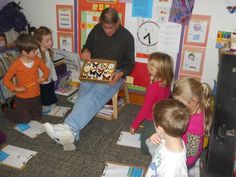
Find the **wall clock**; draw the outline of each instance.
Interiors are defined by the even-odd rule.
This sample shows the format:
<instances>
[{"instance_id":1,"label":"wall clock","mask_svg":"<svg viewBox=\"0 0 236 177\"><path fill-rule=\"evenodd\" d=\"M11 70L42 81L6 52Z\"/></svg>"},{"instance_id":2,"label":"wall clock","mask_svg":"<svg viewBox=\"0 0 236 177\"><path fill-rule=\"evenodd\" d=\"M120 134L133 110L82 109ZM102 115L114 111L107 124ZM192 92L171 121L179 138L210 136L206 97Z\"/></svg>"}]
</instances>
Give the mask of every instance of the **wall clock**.
<instances>
[{"instance_id":1,"label":"wall clock","mask_svg":"<svg viewBox=\"0 0 236 177\"><path fill-rule=\"evenodd\" d=\"M145 22L141 24L138 28L137 34L138 38L138 39L143 45L148 46L153 46L157 44L158 42L158 32L160 27L159 26L159 25L151 21L145 21Z\"/></svg>"}]
</instances>

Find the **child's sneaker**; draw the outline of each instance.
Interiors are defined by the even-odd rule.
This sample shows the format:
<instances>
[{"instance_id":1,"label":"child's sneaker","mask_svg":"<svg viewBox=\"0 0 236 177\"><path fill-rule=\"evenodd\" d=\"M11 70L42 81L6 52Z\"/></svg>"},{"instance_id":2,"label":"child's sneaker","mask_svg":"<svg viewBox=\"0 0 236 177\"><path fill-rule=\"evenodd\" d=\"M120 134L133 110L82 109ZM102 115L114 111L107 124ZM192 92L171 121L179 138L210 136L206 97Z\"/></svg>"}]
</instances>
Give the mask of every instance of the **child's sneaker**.
<instances>
[{"instance_id":1,"label":"child's sneaker","mask_svg":"<svg viewBox=\"0 0 236 177\"><path fill-rule=\"evenodd\" d=\"M74 142L75 137L74 133L71 128L67 125L63 124L56 124L54 125L49 123L45 123L44 126L45 130L49 137L55 141L59 144L63 145L64 146L72 145ZM73 150L76 148L74 146L74 149L70 149Z\"/></svg>"},{"instance_id":2,"label":"child's sneaker","mask_svg":"<svg viewBox=\"0 0 236 177\"><path fill-rule=\"evenodd\" d=\"M9 107L8 103L4 103L2 104L1 105L1 110L2 112L6 112L7 109L9 109Z\"/></svg>"},{"instance_id":3,"label":"child's sneaker","mask_svg":"<svg viewBox=\"0 0 236 177\"><path fill-rule=\"evenodd\" d=\"M8 103L11 109L15 109L16 108L15 103L15 98L12 97L8 99Z\"/></svg>"}]
</instances>

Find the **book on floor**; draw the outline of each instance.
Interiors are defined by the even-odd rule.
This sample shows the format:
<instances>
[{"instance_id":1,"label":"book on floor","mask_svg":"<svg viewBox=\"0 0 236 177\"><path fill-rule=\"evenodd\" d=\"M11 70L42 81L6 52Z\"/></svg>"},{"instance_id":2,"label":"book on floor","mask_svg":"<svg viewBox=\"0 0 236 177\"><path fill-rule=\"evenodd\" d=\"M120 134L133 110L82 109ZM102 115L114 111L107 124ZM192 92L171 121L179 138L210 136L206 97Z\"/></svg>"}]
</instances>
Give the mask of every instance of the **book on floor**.
<instances>
[{"instance_id":1,"label":"book on floor","mask_svg":"<svg viewBox=\"0 0 236 177\"><path fill-rule=\"evenodd\" d=\"M56 94L64 96L68 96L72 94L78 90L78 87L71 87L73 86L66 88L58 88L55 92Z\"/></svg>"},{"instance_id":2,"label":"book on floor","mask_svg":"<svg viewBox=\"0 0 236 177\"><path fill-rule=\"evenodd\" d=\"M117 145L129 146L132 147L139 148L141 147L141 143L140 138L141 135L137 133L133 134L132 134L129 132L121 131L119 138L117 142Z\"/></svg>"},{"instance_id":3,"label":"book on floor","mask_svg":"<svg viewBox=\"0 0 236 177\"><path fill-rule=\"evenodd\" d=\"M67 102L68 101L73 104L76 102L77 97L78 93L76 92L74 93L67 98Z\"/></svg>"},{"instance_id":4,"label":"book on floor","mask_svg":"<svg viewBox=\"0 0 236 177\"><path fill-rule=\"evenodd\" d=\"M40 122L33 120L28 123L23 123L15 124L17 125L13 128L15 129L22 133L31 138L34 138L45 132L45 131L42 124Z\"/></svg>"},{"instance_id":5,"label":"book on floor","mask_svg":"<svg viewBox=\"0 0 236 177\"><path fill-rule=\"evenodd\" d=\"M64 117L67 112L72 108L69 107L57 106L51 110L47 113L43 113L50 116L60 117Z\"/></svg>"},{"instance_id":6,"label":"book on floor","mask_svg":"<svg viewBox=\"0 0 236 177\"><path fill-rule=\"evenodd\" d=\"M97 113L97 116L109 117L108 118L112 116L113 112L113 109L112 100L111 100ZM118 109L120 109L125 103L124 98L120 97L118 99Z\"/></svg>"},{"instance_id":7,"label":"book on floor","mask_svg":"<svg viewBox=\"0 0 236 177\"><path fill-rule=\"evenodd\" d=\"M25 166L28 161L35 155L38 153L35 151L30 150L26 149L11 145L7 145L1 149L0 152L0 163L5 165L20 169Z\"/></svg>"},{"instance_id":8,"label":"book on floor","mask_svg":"<svg viewBox=\"0 0 236 177\"><path fill-rule=\"evenodd\" d=\"M107 162L105 165L105 167L101 176L102 177L143 177L145 172L144 168L136 166L134 166L123 164L112 162Z\"/></svg>"}]
</instances>

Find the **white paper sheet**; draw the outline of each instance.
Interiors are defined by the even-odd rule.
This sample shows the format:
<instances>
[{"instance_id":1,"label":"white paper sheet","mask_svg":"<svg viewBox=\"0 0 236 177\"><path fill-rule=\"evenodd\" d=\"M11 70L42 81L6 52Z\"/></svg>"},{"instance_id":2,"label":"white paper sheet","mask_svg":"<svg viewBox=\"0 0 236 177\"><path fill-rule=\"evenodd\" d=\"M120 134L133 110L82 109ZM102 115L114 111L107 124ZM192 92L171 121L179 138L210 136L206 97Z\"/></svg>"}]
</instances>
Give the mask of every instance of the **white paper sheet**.
<instances>
[{"instance_id":1,"label":"white paper sheet","mask_svg":"<svg viewBox=\"0 0 236 177\"><path fill-rule=\"evenodd\" d=\"M103 177L128 177L133 176L138 177L142 177L144 173L144 169L140 167L133 167L126 165L114 163L106 163L102 176Z\"/></svg>"},{"instance_id":2,"label":"white paper sheet","mask_svg":"<svg viewBox=\"0 0 236 177\"><path fill-rule=\"evenodd\" d=\"M24 130L21 130L20 126L19 125L18 123L14 128L20 132L26 135L31 138L34 138L41 134L45 132L45 131L42 124L40 122L34 120L30 121L27 125L28 125L28 129Z\"/></svg>"},{"instance_id":3,"label":"white paper sheet","mask_svg":"<svg viewBox=\"0 0 236 177\"><path fill-rule=\"evenodd\" d=\"M37 154L37 152L35 151L30 150L26 149L11 145L8 145L1 149L1 153L3 152L8 154L9 156L7 158L0 162L0 163L13 167L21 169L33 156Z\"/></svg>"},{"instance_id":4,"label":"white paper sheet","mask_svg":"<svg viewBox=\"0 0 236 177\"><path fill-rule=\"evenodd\" d=\"M117 142L117 145L121 145L133 147L139 148L141 147L140 134L136 133L134 135L129 132L124 132L123 130L120 134L120 136Z\"/></svg>"}]
</instances>

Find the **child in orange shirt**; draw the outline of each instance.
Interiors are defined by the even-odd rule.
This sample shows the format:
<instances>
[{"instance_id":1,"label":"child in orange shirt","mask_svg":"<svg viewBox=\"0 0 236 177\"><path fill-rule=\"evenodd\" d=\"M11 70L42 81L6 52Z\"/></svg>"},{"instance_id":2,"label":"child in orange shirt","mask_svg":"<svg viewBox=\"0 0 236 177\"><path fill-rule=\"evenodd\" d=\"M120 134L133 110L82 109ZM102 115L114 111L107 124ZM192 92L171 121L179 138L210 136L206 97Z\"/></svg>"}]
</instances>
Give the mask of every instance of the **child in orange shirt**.
<instances>
[{"instance_id":1,"label":"child in orange shirt","mask_svg":"<svg viewBox=\"0 0 236 177\"><path fill-rule=\"evenodd\" d=\"M15 100L15 110L11 109L7 109L3 110L4 113L7 119L13 122L18 123L26 123L32 120L40 120L42 117L41 109L42 109L41 105L40 96L40 89L39 84L47 80L49 73L48 69L41 59L37 57L37 49L39 46L37 42L30 36L26 34L21 34L17 40L16 45L21 55L16 59L10 67L3 79L4 85L13 92L15 92L16 97ZM43 72L43 76L40 78L38 73L39 67ZM12 82L13 77L15 77L15 83Z\"/></svg>"}]
</instances>

